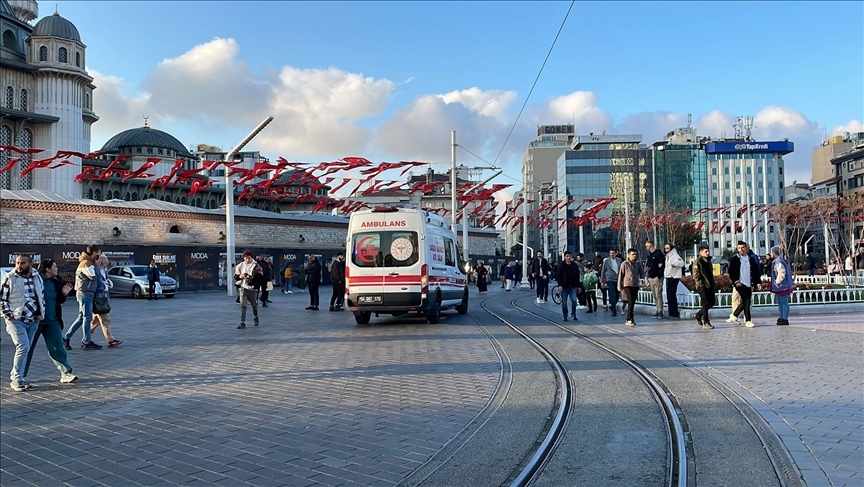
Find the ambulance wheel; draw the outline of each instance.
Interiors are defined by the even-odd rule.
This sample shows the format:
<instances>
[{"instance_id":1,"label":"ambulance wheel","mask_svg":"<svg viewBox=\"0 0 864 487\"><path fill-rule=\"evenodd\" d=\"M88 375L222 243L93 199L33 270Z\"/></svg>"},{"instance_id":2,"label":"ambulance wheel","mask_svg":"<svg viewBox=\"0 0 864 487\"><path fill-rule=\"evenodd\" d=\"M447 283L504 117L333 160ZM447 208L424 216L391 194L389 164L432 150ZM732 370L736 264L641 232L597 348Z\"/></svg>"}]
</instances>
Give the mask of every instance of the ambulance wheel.
<instances>
[{"instance_id":1,"label":"ambulance wheel","mask_svg":"<svg viewBox=\"0 0 864 487\"><path fill-rule=\"evenodd\" d=\"M371 312L362 312L360 313L356 313L354 314L355 320L358 325L365 325L369 324L371 317Z\"/></svg>"},{"instance_id":2,"label":"ambulance wheel","mask_svg":"<svg viewBox=\"0 0 864 487\"><path fill-rule=\"evenodd\" d=\"M456 310L458 314L467 314L468 310L468 301L469 297L467 289L465 290L461 304L456 307Z\"/></svg>"},{"instance_id":3,"label":"ambulance wheel","mask_svg":"<svg viewBox=\"0 0 864 487\"><path fill-rule=\"evenodd\" d=\"M440 295L436 295L435 301L431 308L427 311L426 315L426 319L428 324L437 324L440 322L441 310L441 300Z\"/></svg>"}]
</instances>

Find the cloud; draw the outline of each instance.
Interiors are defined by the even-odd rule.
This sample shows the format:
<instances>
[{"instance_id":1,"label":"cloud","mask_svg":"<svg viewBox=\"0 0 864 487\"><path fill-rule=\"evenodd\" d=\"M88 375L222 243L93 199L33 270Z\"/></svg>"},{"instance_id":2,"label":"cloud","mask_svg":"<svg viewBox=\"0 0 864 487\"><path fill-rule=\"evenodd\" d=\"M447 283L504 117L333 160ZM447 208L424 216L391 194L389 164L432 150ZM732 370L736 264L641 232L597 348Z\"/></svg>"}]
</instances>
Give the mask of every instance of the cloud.
<instances>
[{"instance_id":1,"label":"cloud","mask_svg":"<svg viewBox=\"0 0 864 487\"><path fill-rule=\"evenodd\" d=\"M856 119L852 119L847 124L835 127L831 132L832 135L842 135L846 133L855 133L864 132L864 123Z\"/></svg>"},{"instance_id":2,"label":"cloud","mask_svg":"<svg viewBox=\"0 0 864 487\"><path fill-rule=\"evenodd\" d=\"M114 76L106 75L94 70L87 71L94 79L94 84L97 88L93 95L93 111L100 117L100 121L93 125L91 137L93 141L101 141L106 140L122 130L143 125L143 117L153 114L150 102L150 94L145 92L135 96L127 94L124 89L124 79ZM91 147L91 151L99 149L101 147Z\"/></svg>"},{"instance_id":3,"label":"cloud","mask_svg":"<svg viewBox=\"0 0 864 487\"><path fill-rule=\"evenodd\" d=\"M507 123L509 116L508 110L510 104L516 99L516 91L491 90L485 91L475 87L469 89L460 91L455 91L442 95L437 95L447 104L457 102L462 104L473 112L486 117L491 117Z\"/></svg>"}]
</instances>

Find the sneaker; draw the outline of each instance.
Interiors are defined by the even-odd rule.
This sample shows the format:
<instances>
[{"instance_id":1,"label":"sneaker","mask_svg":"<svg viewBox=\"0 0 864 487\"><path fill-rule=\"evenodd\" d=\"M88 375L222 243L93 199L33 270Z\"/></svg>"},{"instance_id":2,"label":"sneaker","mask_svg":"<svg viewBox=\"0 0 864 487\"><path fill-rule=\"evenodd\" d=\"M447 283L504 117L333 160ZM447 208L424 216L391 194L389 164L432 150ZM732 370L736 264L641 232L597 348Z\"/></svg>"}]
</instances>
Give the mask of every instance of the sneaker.
<instances>
[{"instance_id":1,"label":"sneaker","mask_svg":"<svg viewBox=\"0 0 864 487\"><path fill-rule=\"evenodd\" d=\"M304 309L306 310L313 310L316 308L313 306L309 306Z\"/></svg>"},{"instance_id":2,"label":"sneaker","mask_svg":"<svg viewBox=\"0 0 864 487\"><path fill-rule=\"evenodd\" d=\"M78 376L75 375L70 372L68 373L64 373L62 374L60 379L60 383L73 383L78 380Z\"/></svg>"},{"instance_id":3,"label":"sneaker","mask_svg":"<svg viewBox=\"0 0 864 487\"><path fill-rule=\"evenodd\" d=\"M63 344L65 350L69 351L73 350L72 349L70 342L70 339L63 338L62 340Z\"/></svg>"},{"instance_id":4,"label":"sneaker","mask_svg":"<svg viewBox=\"0 0 864 487\"><path fill-rule=\"evenodd\" d=\"M745 327L751 328L755 327L755 324L751 321L746 321L745 323Z\"/></svg>"},{"instance_id":5,"label":"sneaker","mask_svg":"<svg viewBox=\"0 0 864 487\"><path fill-rule=\"evenodd\" d=\"M102 349L103 347L102 346L91 341L92 342L86 343L82 342L81 346L83 349L94 350Z\"/></svg>"},{"instance_id":6,"label":"sneaker","mask_svg":"<svg viewBox=\"0 0 864 487\"><path fill-rule=\"evenodd\" d=\"M703 326L704 324L701 315L697 314L693 316L699 326Z\"/></svg>"},{"instance_id":7,"label":"sneaker","mask_svg":"<svg viewBox=\"0 0 864 487\"><path fill-rule=\"evenodd\" d=\"M576 308L579 310L583 310L587 309L587 306L581 305Z\"/></svg>"},{"instance_id":8,"label":"sneaker","mask_svg":"<svg viewBox=\"0 0 864 487\"><path fill-rule=\"evenodd\" d=\"M776 324L779 326L788 326L789 324L789 323L788 319L780 319L780 321Z\"/></svg>"},{"instance_id":9,"label":"sneaker","mask_svg":"<svg viewBox=\"0 0 864 487\"><path fill-rule=\"evenodd\" d=\"M714 327L710 322L706 322L702 325L703 329L714 329Z\"/></svg>"},{"instance_id":10,"label":"sneaker","mask_svg":"<svg viewBox=\"0 0 864 487\"><path fill-rule=\"evenodd\" d=\"M615 309L613 309L611 313L611 316L615 317L616 315L617 317L617 313Z\"/></svg>"},{"instance_id":11,"label":"sneaker","mask_svg":"<svg viewBox=\"0 0 864 487\"><path fill-rule=\"evenodd\" d=\"M314 305L313 310L319 310L319 306L315 306Z\"/></svg>"},{"instance_id":12,"label":"sneaker","mask_svg":"<svg viewBox=\"0 0 864 487\"><path fill-rule=\"evenodd\" d=\"M10 382L10 386L13 391L20 392L27 390L26 385L26 383L22 383L14 380Z\"/></svg>"},{"instance_id":13,"label":"sneaker","mask_svg":"<svg viewBox=\"0 0 864 487\"><path fill-rule=\"evenodd\" d=\"M594 311L590 309L585 312L587 313L593 313Z\"/></svg>"},{"instance_id":14,"label":"sneaker","mask_svg":"<svg viewBox=\"0 0 864 487\"><path fill-rule=\"evenodd\" d=\"M731 323L735 324L739 323L739 321L738 317L733 314L732 313L726 321L727 323Z\"/></svg>"},{"instance_id":15,"label":"sneaker","mask_svg":"<svg viewBox=\"0 0 864 487\"><path fill-rule=\"evenodd\" d=\"M636 325L634 321L630 320L629 320L625 322L625 325L628 326L632 327Z\"/></svg>"},{"instance_id":16,"label":"sneaker","mask_svg":"<svg viewBox=\"0 0 864 487\"><path fill-rule=\"evenodd\" d=\"M293 294L293 291L289 290L285 292L288 294Z\"/></svg>"},{"instance_id":17,"label":"sneaker","mask_svg":"<svg viewBox=\"0 0 864 487\"><path fill-rule=\"evenodd\" d=\"M240 323L237 327L237 329L245 329L246 327L245 323Z\"/></svg>"},{"instance_id":18,"label":"sneaker","mask_svg":"<svg viewBox=\"0 0 864 487\"><path fill-rule=\"evenodd\" d=\"M268 307L267 302L263 302L262 307Z\"/></svg>"},{"instance_id":19,"label":"sneaker","mask_svg":"<svg viewBox=\"0 0 864 487\"><path fill-rule=\"evenodd\" d=\"M564 322L568 321L568 317L566 316L564 316L563 319L563 321L566 321Z\"/></svg>"},{"instance_id":20,"label":"sneaker","mask_svg":"<svg viewBox=\"0 0 864 487\"><path fill-rule=\"evenodd\" d=\"M662 312L657 312L653 317L653 318L658 319L663 319L663 317L664 317Z\"/></svg>"},{"instance_id":21,"label":"sneaker","mask_svg":"<svg viewBox=\"0 0 864 487\"><path fill-rule=\"evenodd\" d=\"M535 299L535 303L538 304L539 304L543 301L539 297Z\"/></svg>"},{"instance_id":22,"label":"sneaker","mask_svg":"<svg viewBox=\"0 0 864 487\"><path fill-rule=\"evenodd\" d=\"M329 309L330 313L331 312L337 311L336 307L332 306L330 306Z\"/></svg>"},{"instance_id":23,"label":"sneaker","mask_svg":"<svg viewBox=\"0 0 864 487\"><path fill-rule=\"evenodd\" d=\"M578 321L578 320L575 314L573 314L572 316L571 314L571 319L574 321Z\"/></svg>"}]
</instances>

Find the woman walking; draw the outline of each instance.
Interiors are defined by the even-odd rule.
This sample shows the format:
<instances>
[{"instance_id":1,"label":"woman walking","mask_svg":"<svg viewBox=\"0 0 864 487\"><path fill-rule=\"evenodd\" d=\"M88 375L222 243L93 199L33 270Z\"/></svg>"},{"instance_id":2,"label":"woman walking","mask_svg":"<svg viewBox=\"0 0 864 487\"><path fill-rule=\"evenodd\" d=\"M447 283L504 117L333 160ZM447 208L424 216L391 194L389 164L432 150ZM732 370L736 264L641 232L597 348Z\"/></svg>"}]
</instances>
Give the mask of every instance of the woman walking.
<instances>
[{"instance_id":1,"label":"woman walking","mask_svg":"<svg viewBox=\"0 0 864 487\"><path fill-rule=\"evenodd\" d=\"M120 345L124 341L114 338L110 329L111 320L110 315L110 309L109 292L113 285L112 281L107 276L108 259L106 255L101 255L97 262L98 267L96 268L97 280L97 289L94 295L94 304L101 301L108 304L108 312L100 312L99 307L94 306L93 318L90 325L91 335L101 326L103 334L110 348Z\"/></svg>"},{"instance_id":2,"label":"woman walking","mask_svg":"<svg viewBox=\"0 0 864 487\"><path fill-rule=\"evenodd\" d=\"M479 262L475 268L476 282L478 290L478 293L487 293L487 286L488 270L481 261Z\"/></svg>"},{"instance_id":3,"label":"woman walking","mask_svg":"<svg viewBox=\"0 0 864 487\"><path fill-rule=\"evenodd\" d=\"M58 274L58 268L55 261L46 258L38 265L38 271L43 281L43 290L45 301L45 307L43 319L39 324L28 353L24 370L24 377L27 376L34 351L40 335L44 337L47 350L50 357L61 374L60 383L73 383L79 378L72 373L72 369L62 340L63 323L62 318L62 304L66 301L68 294L72 289L72 284L64 282Z\"/></svg>"},{"instance_id":4,"label":"woman walking","mask_svg":"<svg viewBox=\"0 0 864 487\"><path fill-rule=\"evenodd\" d=\"M788 317L789 315L789 295L793 293L794 289L794 283L790 266L783 256L781 247L775 246L771 248L771 253L773 257L773 263L770 271L771 275L771 290L776 296L778 306L779 316L776 323L778 325L789 325Z\"/></svg>"}]
</instances>

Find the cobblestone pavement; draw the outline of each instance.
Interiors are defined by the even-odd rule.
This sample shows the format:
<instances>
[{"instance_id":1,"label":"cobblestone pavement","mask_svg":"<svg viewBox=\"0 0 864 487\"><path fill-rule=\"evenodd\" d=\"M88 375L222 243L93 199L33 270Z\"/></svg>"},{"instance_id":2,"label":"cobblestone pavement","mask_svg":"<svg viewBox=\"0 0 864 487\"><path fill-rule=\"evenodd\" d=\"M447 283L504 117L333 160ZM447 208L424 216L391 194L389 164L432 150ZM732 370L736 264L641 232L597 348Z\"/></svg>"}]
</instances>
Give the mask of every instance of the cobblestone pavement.
<instances>
[{"instance_id":1,"label":"cobblestone pavement","mask_svg":"<svg viewBox=\"0 0 864 487\"><path fill-rule=\"evenodd\" d=\"M82 378L74 385L59 385L57 372L47 355L43 341L39 342L28 379L35 389L22 393L12 392L4 379L0 396L0 484L6 487L21 485L119 486L136 485L225 485L229 486L394 485L437 451L484 407L499 380L500 362L489 342L467 318L447 311L440 325L427 325L422 319L387 320L369 327L356 327L350 312L304 311L308 294L273 295L274 304L261 311L261 326L238 331L239 307L222 293L178 294L174 299L153 302L113 298L112 329L124 342L120 347L93 351L77 348L69 353L74 372ZM0 345L0 364L5 378L15 349L5 334ZM67 322L74 320L74 305L63 307ZM322 302L331 291L322 288Z\"/></svg>"},{"instance_id":2,"label":"cobblestone pavement","mask_svg":"<svg viewBox=\"0 0 864 487\"><path fill-rule=\"evenodd\" d=\"M864 486L864 347L864 318L857 314L839 313L790 317L791 326L775 326L772 318L754 318L755 329L714 320L715 330L704 331L692 320L657 320L638 315L636 328L624 327L623 318L613 318L601 309L600 314L580 316L583 322L602 325L610 331L623 334L663 351L686 364L704 370L731 388L756 409L780 437L800 470L808 486Z\"/></svg>"}]
</instances>

